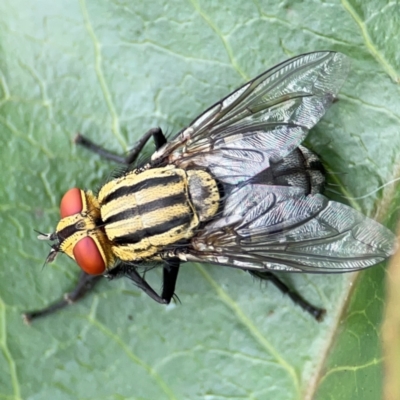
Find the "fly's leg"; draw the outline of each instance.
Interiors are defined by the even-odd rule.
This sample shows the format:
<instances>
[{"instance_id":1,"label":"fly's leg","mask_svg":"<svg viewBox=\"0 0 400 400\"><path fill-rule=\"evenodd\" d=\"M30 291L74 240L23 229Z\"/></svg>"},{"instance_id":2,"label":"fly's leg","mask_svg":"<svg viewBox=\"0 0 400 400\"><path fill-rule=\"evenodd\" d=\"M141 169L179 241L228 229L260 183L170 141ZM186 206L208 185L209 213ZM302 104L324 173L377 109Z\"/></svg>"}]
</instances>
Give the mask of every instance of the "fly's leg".
<instances>
[{"instance_id":1,"label":"fly's leg","mask_svg":"<svg viewBox=\"0 0 400 400\"><path fill-rule=\"evenodd\" d=\"M137 271L135 267L122 265L113 269L106 277L112 279L124 276L131 280L152 299L162 304L169 304L174 294L175 286L179 270L179 260L172 259L165 263L164 270L164 276L163 291L161 296L157 294L154 290ZM103 275L89 275L82 271L80 275L79 280L75 288L70 292L65 294L62 299L43 309L25 312L22 316L26 324L30 324L33 320L50 315L80 300L88 294L103 277Z\"/></svg>"},{"instance_id":2,"label":"fly's leg","mask_svg":"<svg viewBox=\"0 0 400 400\"><path fill-rule=\"evenodd\" d=\"M152 136L155 143L156 149L157 150L160 148L166 143L166 139L161 129L159 128L152 128L141 137L136 143L130 151L126 157L118 155L96 144L84 136L82 134L78 133L74 140L76 144L80 145L97 154L109 160L122 164L130 165L135 161L145 145Z\"/></svg>"},{"instance_id":3,"label":"fly's leg","mask_svg":"<svg viewBox=\"0 0 400 400\"><path fill-rule=\"evenodd\" d=\"M276 276L272 273L267 271L263 271L249 270L248 272L252 275L261 279L270 281L283 293L289 296L293 302L301 307L305 311L312 315L318 322L321 322L326 312L324 309L314 306L308 302L303 298L296 292L291 289Z\"/></svg>"},{"instance_id":4,"label":"fly's leg","mask_svg":"<svg viewBox=\"0 0 400 400\"><path fill-rule=\"evenodd\" d=\"M176 258L177 259L171 259L165 262L163 270L163 288L161 297L169 304L175 293L175 288L179 271L180 265L180 260Z\"/></svg>"},{"instance_id":5,"label":"fly's leg","mask_svg":"<svg viewBox=\"0 0 400 400\"><path fill-rule=\"evenodd\" d=\"M89 275L82 271L80 275L78 283L72 291L64 295L63 299L60 300L41 310L30 311L23 314L23 318L26 323L29 324L34 320L55 313L64 308L80 300L88 294L100 280L103 276L95 275Z\"/></svg>"},{"instance_id":6,"label":"fly's leg","mask_svg":"<svg viewBox=\"0 0 400 400\"><path fill-rule=\"evenodd\" d=\"M150 297L157 302L163 304L169 304L174 294L175 286L179 270L179 260L177 261L174 259L166 262L163 271L163 290L161 296L157 293L137 271L137 267L126 264L121 264L110 271L106 276L107 278L111 280L116 278L125 277L131 280L135 285L146 293Z\"/></svg>"}]
</instances>

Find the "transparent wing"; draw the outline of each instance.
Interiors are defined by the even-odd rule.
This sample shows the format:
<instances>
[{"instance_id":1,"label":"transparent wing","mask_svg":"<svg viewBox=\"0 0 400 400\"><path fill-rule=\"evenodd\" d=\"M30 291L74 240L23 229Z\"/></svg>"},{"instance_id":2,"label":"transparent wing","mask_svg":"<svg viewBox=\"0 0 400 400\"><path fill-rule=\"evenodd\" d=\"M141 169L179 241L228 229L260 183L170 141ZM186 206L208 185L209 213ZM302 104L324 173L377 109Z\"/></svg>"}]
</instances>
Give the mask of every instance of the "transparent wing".
<instances>
[{"instance_id":1,"label":"transparent wing","mask_svg":"<svg viewBox=\"0 0 400 400\"><path fill-rule=\"evenodd\" d=\"M301 189L290 187L255 185L245 185L243 188L236 190L228 197L223 215L211 223L192 240L193 247L186 256L188 260L215 263L241 268L299 272L343 272L361 269L381 262L394 252L395 236L391 231L346 205L331 201L319 194L307 196L301 195Z\"/></svg>"},{"instance_id":2,"label":"transparent wing","mask_svg":"<svg viewBox=\"0 0 400 400\"><path fill-rule=\"evenodd\" d=\"M309 129L317 123L335 98L349 71L349 60L342 54L334 52L316 52L298 56L276 66L257 77L212 106L197 118L171 141L152 156L153 162L168 162L184 167L192 165L206 167L221 181L233 184L246 180L268 167L271 161L278 161L294 150L304 139Z\"/></svg>"}]
</instances>

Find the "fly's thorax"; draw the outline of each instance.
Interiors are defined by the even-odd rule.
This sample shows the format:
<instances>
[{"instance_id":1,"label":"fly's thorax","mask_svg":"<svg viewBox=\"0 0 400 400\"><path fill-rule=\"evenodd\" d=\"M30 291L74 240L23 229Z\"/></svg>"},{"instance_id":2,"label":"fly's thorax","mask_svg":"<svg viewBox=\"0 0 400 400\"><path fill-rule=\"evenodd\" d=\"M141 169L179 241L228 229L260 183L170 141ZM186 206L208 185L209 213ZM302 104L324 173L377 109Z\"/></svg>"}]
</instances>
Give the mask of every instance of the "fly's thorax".
<instances>
[{"instance_id":1,"label":"fly's thorax","mask_svg":"<svg viewBox=\"0 0 400 400\"><path fill-rule=\"evenodd\" d=\"M217 185L214 179L205 171L188 171L169 165L161 168L154 168L143 171L134 170L105 184L98 193L98 198L101 217L107 237L111 243L111 247L115 256L124 261L154 260L164 248L180 241L190 239L201 222L211 217L217 212L219 196Z\"/></svg>"},{"instance_id":2,"label":"fly's thorax","mask_svg":"<svg viewBox=\"0 0 400 400\"><path fill-rule=\"evenodd\" d=\"M106 269L115 263L115 257L111 250L110 243L102 228L98 225L100 221L100 213L99 204L96 198L91 191L85 191L77 189L71 189L79 191L81 203L79 205L80 211L73 214L62 217L56 228L56 234L60 242L60 250L80 264L78 259L80 254L86 250L79 246L83 239L89 237L93 240ZM61 206L61 215L65 214L65 206L63 206L63 202L66 196L64 196ZM67 211L69 213L74 211Z\"/></svg>"}]
</instances>

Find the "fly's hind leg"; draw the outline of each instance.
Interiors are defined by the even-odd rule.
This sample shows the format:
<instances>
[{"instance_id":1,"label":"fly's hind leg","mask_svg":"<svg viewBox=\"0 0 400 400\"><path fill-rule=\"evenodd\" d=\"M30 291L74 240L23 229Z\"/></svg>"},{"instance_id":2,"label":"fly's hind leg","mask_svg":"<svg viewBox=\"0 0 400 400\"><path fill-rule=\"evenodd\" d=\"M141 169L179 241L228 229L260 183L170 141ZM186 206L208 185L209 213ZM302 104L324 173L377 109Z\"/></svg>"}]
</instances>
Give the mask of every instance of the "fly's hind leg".
<instances>
[{"instance_id":1,"label":"fly's hind leg","mask_svg":"<svg viewBox=\"0 0 400 400\"><path fill-rule=\"evenodd\" d=\"M261 279L270 281L283 293L289 296L293 302L301 307L305 311L312 315L318 322L322 321L325 314L326 310L317 307L311 304L298 294L298 293L291 289L275 275L268 271L263 271L249 270L248 272L252 275Z\"/></svg>"},{"instance_id":2,"label":"fly's hind leg","mask_svg":"<svg viewBox=\"0 0 400 400\"><path fill-rule=\"evenodd\" d=\"M64 308L80 300L88 294L95 286L100 280L103 276L95 275L89 275L82 271L80 275L78 283L72 291L68 293L66 293L62 299L41 310L30 311L23 313L23 318L26 323L29 324L34 320L55 313Z\"/></svg>"},{"instance_id":3,"label":"fly's hind leg","mask_svg":"<svg viewBox=\"0 0 400 400\"><path fill-rule=\"evenodd\" d=\"M75 138L75 144L82 146L95 153L109 160L122 164L130 165L135 161L145 145L152 136L157 150L163 146L166 142L165 136L160 128L152 128L141 137L132 148L127 156L121 156L114 153L96 144L81 134L79 132Z\"/></svg>"}]
</instances>

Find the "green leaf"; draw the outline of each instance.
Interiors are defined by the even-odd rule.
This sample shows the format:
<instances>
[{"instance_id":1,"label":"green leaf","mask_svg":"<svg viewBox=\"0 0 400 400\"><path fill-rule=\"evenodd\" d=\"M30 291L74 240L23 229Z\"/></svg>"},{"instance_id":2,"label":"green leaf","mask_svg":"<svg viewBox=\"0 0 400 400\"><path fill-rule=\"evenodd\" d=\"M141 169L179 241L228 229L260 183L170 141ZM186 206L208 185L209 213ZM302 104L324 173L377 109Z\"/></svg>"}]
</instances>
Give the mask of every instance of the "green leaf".
<instances>
[{"instance_id":1,"label":"green leaf","mask_svg":"<svg viewBox=\"0 0 400 400\"><path fill-rule=\"evenodd\" d=\"M327 195L346 201L333 190L354 198L374 192L361 200L349 200L352 205L383 221L397 216L393 184L384 190L373 191L398 175L400 103L398 38L400 26L398 2L270 2L264 1L231 3L199 1L97 1L3 0L0 4L0 149L2 166L0 200L1 213L0 324L0 399L159 399L349 399L376 400L381 395L382 361L379 330L384 300L383 288L384 268L379 266L357 275L286 275L281 277L313 303L327 308L327 318L319 325L272 286L261 285L239 270L186 264L177 284L181 304L160 307L126 281L102 282L88 298L67 310L26 327L19 316L23 311L43 307L73 287L79 270L65 255L41 269L49 248L36 240L35 228L44 232L53 231L58 218L58 202L69 187L97 188L116 167L74 146L72 140L78 130L111 150L122 153L150 127L158 126L175 133L208 106L260 72L293 55L320 49L339 50L353 59L352 70L337 102L306 140L335 174L330 178L338 185ZM148 274L156 288L160 288L160 270Z\"/></svg>"}]
</instances>

